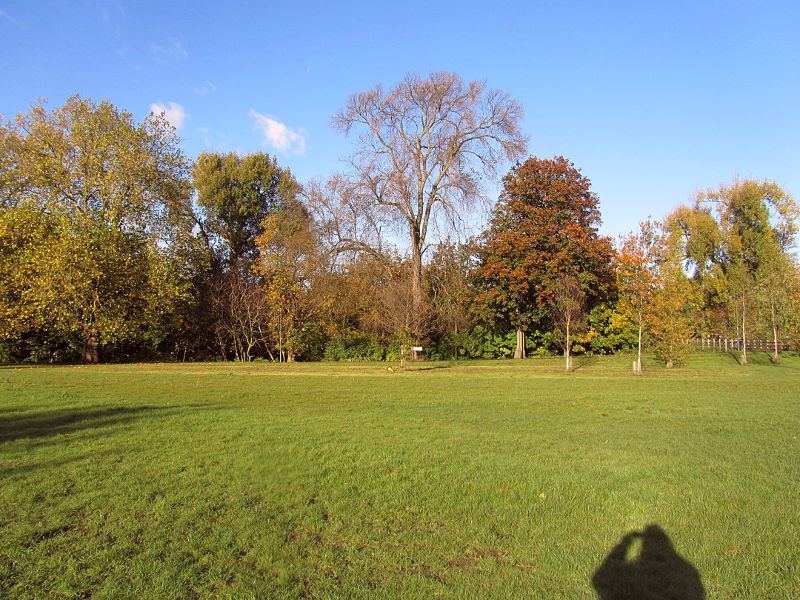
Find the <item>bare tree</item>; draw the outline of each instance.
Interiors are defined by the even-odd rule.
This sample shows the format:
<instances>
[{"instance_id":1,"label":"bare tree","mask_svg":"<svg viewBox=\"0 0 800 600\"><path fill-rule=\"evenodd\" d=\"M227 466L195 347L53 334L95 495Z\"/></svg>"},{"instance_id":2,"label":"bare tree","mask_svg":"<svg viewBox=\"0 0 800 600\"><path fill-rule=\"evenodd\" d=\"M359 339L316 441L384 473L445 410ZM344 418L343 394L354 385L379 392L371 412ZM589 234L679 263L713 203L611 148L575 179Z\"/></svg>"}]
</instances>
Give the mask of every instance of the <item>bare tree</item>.
<instances>
[{"instance_id":1,"label":"bare tree","mask_svg":"<svg viewBox=\"0 0 800 600\"><path fill-rule=\"evenodd\" d=\"M321 241L335 258L331 266L335 267L353 261L358 254L366 253L377 258L383 258L382 224L369 199L359 195L357 185L340 175L334 175L325 182L312 181L305 192L305 204L319 228Z\"/></svg>"},{"instance_id":2,"label":"bare tree","mask_svg":"<svg viewBox=\"0 0 800 600\"><path fill-rule=\"evenodd\" d=\"M221 275L215 282L212 291L212 309L215 315L214 333L223 358L227 359L229 349L237 361L252 361L254 350L262 348L269 354L269 327L270 307L266 300L263 292L251 278L247 278L235 271Z\"/></svg>"},{"instance_id":3,"label":"bare tree","mask_svg":"<svg viewBox=\"0 0 800 600\"><path fill-rule=\"evenodd\" d=\"M577 279L571 275L564 275L557 283L554 288L551 303L553 319L557 329L562 337L566 371L572 370L571 344L571 336L584 324L585 310L585 295Z\"/></svg>"},{"instance_id":4,"label":"bare tree","mask_svg":"<svg viewBox=\"0 0 800 600\"><path fill-rule=\"evenodd\" d=\"M438 72L425 79L409 74L393 89L386 94L381 86L351 96L342 110L333 119L334 126L346 135L358 130L357 148L351 162L356 176L354 196L366 201L377 217L398 223L408 236L411 253L411 297L414 310L419 311L423 306L422 261L430 226L438 219L451 226L457 225L462 217L462 210L481 196L483 176L495 177L500 164L521 158L526 149L527 139L520 129L523 110L520 104L504 91L487 90L484 82L465 82L458 74Z\"/></svg>"}]
</instances>

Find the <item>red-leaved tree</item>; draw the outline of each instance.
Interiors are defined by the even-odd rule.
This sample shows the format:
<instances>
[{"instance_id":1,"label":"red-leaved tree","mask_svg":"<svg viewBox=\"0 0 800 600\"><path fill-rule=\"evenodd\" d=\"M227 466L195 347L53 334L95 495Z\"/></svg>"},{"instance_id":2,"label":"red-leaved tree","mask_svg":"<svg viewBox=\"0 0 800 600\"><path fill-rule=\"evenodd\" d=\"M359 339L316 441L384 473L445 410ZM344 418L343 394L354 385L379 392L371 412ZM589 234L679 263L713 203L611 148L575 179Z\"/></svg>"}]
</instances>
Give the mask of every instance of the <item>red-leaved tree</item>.
<instances>
[{"instance_id":1,"label":"red-leaved tree","mask_svg":"<svg viewBox=\"0 0 800 600\"><path fill-rule=\"evenodd\" d=\"M550 327L553 321L554 292L567 275L574 279L589 308L612 292L614 281L612 263L613 251L609 238L599 235L600 214L597 195L590 190L590 181L566 158L559 156L552 159L531 158L512 169L504 179L504 187L484 239L481 253L479 310L488 321L513 327L517 332L516 358L525 358L525 332L533 327Z\"/></svg>"}]
</instances>

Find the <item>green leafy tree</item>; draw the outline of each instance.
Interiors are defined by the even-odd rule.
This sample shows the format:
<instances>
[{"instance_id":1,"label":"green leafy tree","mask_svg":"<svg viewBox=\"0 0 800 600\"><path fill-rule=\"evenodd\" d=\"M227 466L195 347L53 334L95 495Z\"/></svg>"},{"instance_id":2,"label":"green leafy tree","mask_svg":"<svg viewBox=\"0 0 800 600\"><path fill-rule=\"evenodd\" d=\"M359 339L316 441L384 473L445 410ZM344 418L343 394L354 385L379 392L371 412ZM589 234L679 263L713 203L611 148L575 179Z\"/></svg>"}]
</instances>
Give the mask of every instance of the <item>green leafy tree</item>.
<instances>
[{"instance_id":1,"label":"green leafy tree","mask_svg":"<svg viewBox=\"0 0 800 600\"><path fill-rule=\"evenodd\" d=\"M724 236L710 206L696 204L692 206L679 206L664 219L660 227L664 235L658 249L658 254L673 253L683 262L684 269L695 289L693 293L699 294L702 300L701 304L697 307L698 315L697 325L701 334L717 333L724 322L727 328L728 308L731 301L729 274L729 263Z\"/></svg>"},{"instance_id":2,"label":"green leafy tree","mask_svg":"<svg viewBox=\"0 0 800 600\"><path fill-rule=\"evenodd\" d=\"M223 154L211 152L205 152L200 154L192 170L192 177L202 218L200 224L202 232L215 252L217 260L227 265L240 266L245 270L254 262L257 256L256 238L263 232L262 222L271 214L279 210L299 193L300 187L288 169L279 167L275 158L260 152L240 156L234 153Z\"/></svg>"},{"instance_id":3,"label":"green leafy tree","mask_svg":"<svg viewBox=\"0 0 800 600\"><path fill-rule=\"evenodd\" d=\"M782 259L793 246L797 230L800 210L793 198L772 181L743 180L699 194L697 204L710 203L716 210L722 241L723 254L721 264L727 275L729 293L735 308L742 338L742 364L747 364L747 340L751 319L758 303L758 292L776 295L780 286L764 285L763 277L779 272ZM778 305L774 296L771 303L776 310Z\"/></svg>"},{"instance_id":4,"label":"green leafy tree","mask_svg":"<svg viewBox=\"0 0 800 600\"><path fill-rule=\"evenodd\" d=\"M270 300L260 285L252 268L256 263L258 255L257 239L264 231L265 220L295 200L300 192L300 186L288 169L279 166L275 158L260 152L242 156L232 153L203 152L198 158L192 170L192 178L196 191L199 210L198 228L207 245L210 268L198 282L200 301L195 321L206 321L205 335L212 331L215 339L210 342L224 359L231 354L238 360L250 360L259 354L270 354Z\"/></svg>"}]
</instances>

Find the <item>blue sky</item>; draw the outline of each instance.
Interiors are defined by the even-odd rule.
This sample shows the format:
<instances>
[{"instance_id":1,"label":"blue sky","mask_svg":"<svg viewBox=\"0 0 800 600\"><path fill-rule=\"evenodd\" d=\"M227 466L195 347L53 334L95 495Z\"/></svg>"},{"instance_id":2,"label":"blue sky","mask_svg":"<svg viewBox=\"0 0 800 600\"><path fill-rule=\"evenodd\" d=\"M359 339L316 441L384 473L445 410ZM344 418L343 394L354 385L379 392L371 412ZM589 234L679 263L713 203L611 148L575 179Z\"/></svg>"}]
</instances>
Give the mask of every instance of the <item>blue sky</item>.
<instances>
[{"instance_id":1,"label":"blue sky","mask_svg":"<svg viewBox=\"0 0 800 600\"><path fill-rule=\"evenodd\" d=\"M601 201L605 233L615 236L632 229L649 214L658 219L698 190L731 181L736 176L774 179L793 195L800 195L800 84L800 10L794 2L658 2L481 2L266 2L149 2L0 0L0 113L10 118L43 96L54 108L75 92L98 101L106 98L143 120L155 103L164 107L179 128L186 154L193 158L203 150L251 152L261 150L274 154L303 182L342 170L352 142L330 128L330 119L349 95L381 83L387 88L410 72L452 71L508 92L524 104L531 155L567 155L592 181Z\"/></svg>"}]
</instances>

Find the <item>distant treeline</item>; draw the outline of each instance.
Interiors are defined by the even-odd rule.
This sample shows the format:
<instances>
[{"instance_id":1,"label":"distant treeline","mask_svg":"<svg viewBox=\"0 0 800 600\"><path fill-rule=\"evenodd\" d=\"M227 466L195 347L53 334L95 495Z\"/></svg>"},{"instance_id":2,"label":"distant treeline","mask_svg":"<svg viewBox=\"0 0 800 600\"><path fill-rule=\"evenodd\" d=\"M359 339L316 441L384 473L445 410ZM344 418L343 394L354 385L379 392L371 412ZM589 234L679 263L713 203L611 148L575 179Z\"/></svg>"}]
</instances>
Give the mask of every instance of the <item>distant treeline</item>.
<instances>
[{"instance_id":1,"label":"distant treeline","mask_svg":"<svg viewBox=\"0 0 800 600\"><path fill-rule=\"evenodd\" d=\"M303 185L270 155L203 152L194 162L183 155L174 130L159 114L137 124L128 112L75 96L53 111L38 103L28 113L0 123L0 362L42 362L164 360L399 360L417 345L432 359L520 357L563 353L569 369L571 354L651 350L669 365L681 361L698 337L782 339L796 348L800 333L800 270L794 257L798 204L773 181L740 180L697 195L694 201L616 241L599 234L599 204L588 179L566 158L525 157L527 139L520 131L522 107L508 95L446 72L424 78L409 76L388 93L379 88L353 95L333 121L341 131L357 135L350 171ZM466 240L459 233L483 198L481 182L511 162L484 233Z\"/></svg>"}]
</instances>

